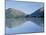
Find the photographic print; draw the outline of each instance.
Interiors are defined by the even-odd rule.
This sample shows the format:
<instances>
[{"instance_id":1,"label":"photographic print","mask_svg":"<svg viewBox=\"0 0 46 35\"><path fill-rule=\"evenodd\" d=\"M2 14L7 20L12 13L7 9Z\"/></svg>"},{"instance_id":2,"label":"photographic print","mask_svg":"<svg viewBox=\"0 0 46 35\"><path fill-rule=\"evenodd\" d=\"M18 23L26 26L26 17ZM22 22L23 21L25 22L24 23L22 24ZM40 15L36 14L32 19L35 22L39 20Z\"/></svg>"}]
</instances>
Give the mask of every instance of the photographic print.
<instances>
[{"instance_id":1,"label":"photographic print","mask_svg":"<svg viewBox=\"0 0 46 35\"><path fill-rule=\"evenodd\" d=\"M38 33L42 32L40 33L44 32L44 3L40 2L34 2L24 1L20 1L10 0L6 0L6 2L5 6L6 4L5 9L5 27L6 33L5 31L6 35L9 35L20 34L31 33Z\"/></svg>"}]
</instances>

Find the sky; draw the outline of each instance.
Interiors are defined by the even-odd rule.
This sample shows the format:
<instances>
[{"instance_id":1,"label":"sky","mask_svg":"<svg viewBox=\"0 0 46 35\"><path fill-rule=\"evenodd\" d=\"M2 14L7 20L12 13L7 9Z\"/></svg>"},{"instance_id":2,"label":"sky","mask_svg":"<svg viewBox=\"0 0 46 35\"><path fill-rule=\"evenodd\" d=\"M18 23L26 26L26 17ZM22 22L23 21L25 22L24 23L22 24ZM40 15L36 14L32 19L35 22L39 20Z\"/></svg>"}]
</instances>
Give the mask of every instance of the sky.
<instances>
[{"instance_id":1,"label":"sky","mask_svg":"<svg viewBox=\"0 0 46 35\"><path fill-rule=\"evenodd\" d=\"M34 2L36 3L32 2L17 2L17 0L6 0L6 8L15 8L19 10L20 10L26 14L31 14L40 8L43 7L43 3L38 2L40 3Z\"/></svg>"},{"instance_id":2,"label":"sky","mask_svg":"<svg viewBox=\"0 0 46 35\"><path fill-rule=\"evenodd\" d=\"M14 1L6 0L6 8L15 8L16 6L16 2Z\"/></svg>"},{"instance_id":3,"label":"sky","mask_svg":"<svg viewBox=\"0 0 46 35\"><path fill-rule=\"evenodd\" d=\"M12 1L43 1L41 0L9 0Z\"/></svg>"}]
</instances>

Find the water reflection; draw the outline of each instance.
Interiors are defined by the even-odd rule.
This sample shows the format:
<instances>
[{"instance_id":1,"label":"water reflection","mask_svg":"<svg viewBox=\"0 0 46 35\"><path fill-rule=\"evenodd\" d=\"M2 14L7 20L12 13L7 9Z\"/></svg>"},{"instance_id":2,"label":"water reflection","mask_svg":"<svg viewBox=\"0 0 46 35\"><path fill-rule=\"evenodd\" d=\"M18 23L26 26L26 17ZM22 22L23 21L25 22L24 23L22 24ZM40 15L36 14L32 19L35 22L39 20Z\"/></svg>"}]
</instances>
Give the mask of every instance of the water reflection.
<instances>
[{"instance_id":1,"label":"water reflection","mask_svg":"<svg viewBox=\"0 0 46 35\"><path fill-rule=\"evenodd\" d=\"M15 18L17 19L14 18L10 19L6 19L6 34L10 34L17 33L22 33L26 32L24 33L29 32L43 32L43 18L37 18L31 17L33 18Z\"/></svg>"},{"instance_id":2,"label":"water reflection","mask_svg":"<svg viewBox=\"0 0 46 35\"><path fill-rule=\"evenodd\" d=\"M6 27L10 28L18 26L24 23L25 22L25 18L9 18L11 19L6 19Z\"/></svg>"}]
</instances>

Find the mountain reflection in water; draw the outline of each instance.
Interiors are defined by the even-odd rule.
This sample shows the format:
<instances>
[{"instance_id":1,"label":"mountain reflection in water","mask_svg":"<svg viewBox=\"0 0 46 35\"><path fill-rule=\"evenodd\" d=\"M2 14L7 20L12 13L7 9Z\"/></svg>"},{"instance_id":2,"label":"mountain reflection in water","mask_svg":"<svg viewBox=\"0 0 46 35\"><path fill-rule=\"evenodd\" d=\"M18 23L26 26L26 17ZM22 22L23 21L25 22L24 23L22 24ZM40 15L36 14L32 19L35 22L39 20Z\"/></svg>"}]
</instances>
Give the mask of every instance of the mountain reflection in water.
<instances>
[{"instance_id":1,"label":"mountain reflection in water","mask_svg":"<svg viewBox=\"0 0 46 35\"><path fill-rule=\"evenodd\" d=\"M10 34L17 33L22 33L26 32L24 33L29 32L43 32L43 22L44 24L43 18L37 18L31 17L33 18L15 18L17 19L14 18L10 19L6 19L6 34Z\"/></svg>"}]
</instances>

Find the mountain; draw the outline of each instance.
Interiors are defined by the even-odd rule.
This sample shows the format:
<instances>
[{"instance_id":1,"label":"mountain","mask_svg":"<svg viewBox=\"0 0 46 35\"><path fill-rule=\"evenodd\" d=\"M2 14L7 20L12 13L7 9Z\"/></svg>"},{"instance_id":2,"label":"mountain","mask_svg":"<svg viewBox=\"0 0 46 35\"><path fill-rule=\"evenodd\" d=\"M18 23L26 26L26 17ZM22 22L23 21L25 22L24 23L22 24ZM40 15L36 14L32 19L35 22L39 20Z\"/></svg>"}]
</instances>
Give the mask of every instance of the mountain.
<instances>
[{"instance_id":1,"label":"mountain","mask_svg":"<svg viewBox=\"0 0 46 35\"><path fill-rule=\"evenodd\" d=\"M31 14L26 16L27 17L44 17L44 8L43 7L39 9L35 11L35 12Z\"/></svg>"},{"instance_id":2,"label":"mountain","mask_svg":"<svg viewBox=\"0 0 46 35\"><path fill-rule=\"evenodd\" d=\"M5 16L8 18L17 17L24 16L26 14L22 12L22 11L14 9L15 8L7 8L9 9L5 9Z\"/></svg>"},{"instance_id":3,"label":"mountain","mask_svg":"<svg viewBox=\"0 0 46 35\"><path fill-rule=\"evenodd\" d=\"M44 10L45 9L41 8L35 11L35 12L30 15L33 16L39 17L44 16Z\"/></svg>"}]
</instances>

